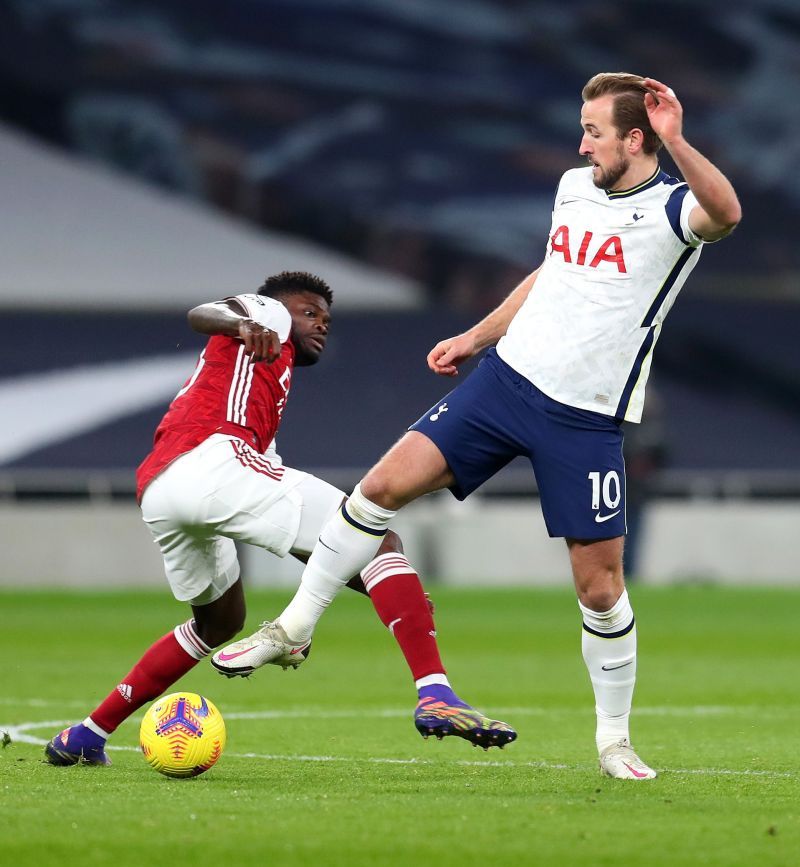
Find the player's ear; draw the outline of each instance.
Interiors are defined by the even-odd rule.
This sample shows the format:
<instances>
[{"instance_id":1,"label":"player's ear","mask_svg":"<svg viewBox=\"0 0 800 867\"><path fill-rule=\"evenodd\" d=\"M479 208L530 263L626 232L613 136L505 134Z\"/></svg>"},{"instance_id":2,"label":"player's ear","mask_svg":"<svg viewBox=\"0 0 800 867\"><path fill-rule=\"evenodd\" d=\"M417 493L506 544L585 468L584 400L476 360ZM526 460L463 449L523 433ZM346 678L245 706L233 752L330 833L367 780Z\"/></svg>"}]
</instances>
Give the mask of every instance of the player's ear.
<instances>
[{"instance_id":1,"label":"player's ear","mask_svg":"<svg viewBox=\"0 0 800 867\"><path fill-rule=\"evenodd\" d=\"M644 134L642 130L638 128L633 128L627 133L628 145L628 150L631 155L635 155L641 152L644 144Z\"/></svg>"}]
</instances>

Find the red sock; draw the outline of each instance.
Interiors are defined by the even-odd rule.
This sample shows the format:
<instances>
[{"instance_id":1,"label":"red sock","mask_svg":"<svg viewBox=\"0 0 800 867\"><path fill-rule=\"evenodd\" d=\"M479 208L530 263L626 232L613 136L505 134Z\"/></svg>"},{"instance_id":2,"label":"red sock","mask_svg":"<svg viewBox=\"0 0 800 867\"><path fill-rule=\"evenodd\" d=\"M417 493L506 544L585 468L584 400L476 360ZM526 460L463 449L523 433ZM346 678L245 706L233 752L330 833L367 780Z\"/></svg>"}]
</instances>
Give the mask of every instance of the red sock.
<instances>
[{"instance_id":1,"label":"red sock","mask_svg":"<svg viewBox=\"0 0 800 867\"><path fill-rule=\"evenodd\" d=\"M362 579L380 619L389 629L402 650L415 681L428 675L445 673L437 645L435 627L428 602L417 574L403 555L398 553L386 553L372 560L362 572Z\"/></svg>"},{"instance_id":2,"label":"red sock","mask_svg":"<svg viewBox=\"0 0 800 867\"><path fill-rule=\"evenodd\" d=\"M126 719L139 708L160 695L208 654L210 650L196 634L193 621L191 620L164 636L152 645L120 683L90 715L91 720L109 735Z\"/></svg>"}]
</instances>

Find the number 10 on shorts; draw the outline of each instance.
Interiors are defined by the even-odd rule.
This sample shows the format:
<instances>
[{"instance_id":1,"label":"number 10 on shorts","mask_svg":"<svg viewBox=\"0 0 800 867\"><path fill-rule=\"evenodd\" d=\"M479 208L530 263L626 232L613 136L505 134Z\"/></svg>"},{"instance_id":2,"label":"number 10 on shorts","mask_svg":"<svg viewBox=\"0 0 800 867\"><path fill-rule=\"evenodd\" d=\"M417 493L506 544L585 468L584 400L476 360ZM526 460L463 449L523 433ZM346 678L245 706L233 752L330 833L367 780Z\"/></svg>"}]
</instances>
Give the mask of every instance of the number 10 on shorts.
<instances>
[{"instance_id":1,"label":"number 10 on shorts","mask_svg":"<svg viewBox=\"0 0 800 867\"><path fill-rule=\"evenodd\" d=\"M599 510L601 503L601 493L604 506L612 510L617 508L621 499L621 487L619 475L617 471L613 470L608 472L603 477L601 482L601 472L589 472L588 477L592 486L592 510Z\"/></svg>"}]
</instances>

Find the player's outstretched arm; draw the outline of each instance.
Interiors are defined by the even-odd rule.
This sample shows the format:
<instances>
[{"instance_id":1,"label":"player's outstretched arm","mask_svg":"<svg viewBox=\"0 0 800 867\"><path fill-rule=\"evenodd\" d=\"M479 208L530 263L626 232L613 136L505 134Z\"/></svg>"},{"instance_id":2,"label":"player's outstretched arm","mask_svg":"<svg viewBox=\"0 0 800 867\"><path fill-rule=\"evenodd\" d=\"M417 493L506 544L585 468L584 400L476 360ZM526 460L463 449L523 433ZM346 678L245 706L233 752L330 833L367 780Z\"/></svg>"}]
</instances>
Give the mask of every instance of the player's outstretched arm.
<instances>
[{"instance_id":1,"label":"player's outstretched arm","mask_svg":"<svg viewBox=\"0 0 800 867\"><path fill-rule=\"evenodd\" d=\"M663 83L651 78L646 78L643 83L652 92L645 95L645 105L653 130L658 134L696 198L699 204L691 213L689 223L692 230L706 240L716 240L729 234L741 220L741 208L733 186L718 168L687 142L682 133L683 109L673 90Z\"/></svg>"},{"instance_id":2,"label":"player's outstretched arm","mask_svg":"<svg viewBox=\"0 0 800 867\"><path fill-rule=\"evenodd\" d=\"M281 355L281 344L277 332L258 323L251 319L236 312L228 302L221 301L201 305L189 311L188 320L190 327L197 332L210 335L222 335L241 339L245 345L245 349L256 360L271 363Z\"/></svg>"},{"instance_id":3,"label":"player's outstretched arm","mask_svg":"<svg viewBox=\"0 0 800 867\"><path fill-rule=\"evenodd\" d=\"M466 332L441 341L428 353L427 362L430 369L439 375L454 376L458 374L458 366L485 348L496 343L506 332L511 321L526 299L539 273L538 268L521 282L499 306L486 317Z\"/></svg>"}]
</instances>

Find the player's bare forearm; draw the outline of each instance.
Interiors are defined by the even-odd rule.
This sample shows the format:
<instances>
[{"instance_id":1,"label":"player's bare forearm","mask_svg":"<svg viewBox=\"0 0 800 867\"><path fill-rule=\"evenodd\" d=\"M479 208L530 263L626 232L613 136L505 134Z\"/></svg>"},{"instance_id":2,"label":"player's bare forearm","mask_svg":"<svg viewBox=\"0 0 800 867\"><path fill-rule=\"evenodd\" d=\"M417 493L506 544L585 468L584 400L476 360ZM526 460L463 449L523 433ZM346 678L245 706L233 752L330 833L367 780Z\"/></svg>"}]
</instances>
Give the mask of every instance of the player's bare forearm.
<instances>
[{"instance_id":1,"label":"player's bare forearm","mask_svg":"<svg viewBox=\"0 0 800 867\"><path fill-rule=\"evenodd\" d=\"M540 270L536 269L521 282L499 306L486 317L466 332L439 342L430 352L427 357L427 362L430 369L439 375L454 376L458 374L458 365L469 359L485 348L497 342L506 332L511 321L526 299Z\"/></svg>"},{"instance_id":2,"label":"player's bare forearm","mask_svg":"<svg viewBox=\"0 0 800 867\"><path fill-rule=\"evenodd\" d=\"M496 343L506 332L510 323L526 299L538 275L540 269L538 268L521 281L503 302L468 332L472 335L476 346L476 352Z\"/></svg>"},{"instance_id":3,"label":"player's bare forearm","mask_svg":"<svg viewBox=\"0 0 800 867\"><path fill-rule=\"evenodd\" d=\"M674 140L664 143L666 147L696 198L703 212L690 219L691 228L706 239L711 240L723 237L731 232L741 220L741 207L732 184L716 166L681 136Z\"/></svg>"},{"instance_id":4,"label":"player's bare forearm","mask_svg":"<svg viewBox=\"0 0 800 867\"><path fill-rule=\"evenodd\" d=\"M190 327L196 332L209 335L223 335L238 338L240 325L245 317L234 312L226 303L213 302L201 305L190 310L187 316Z\"/></svg>"}]
</instances>

